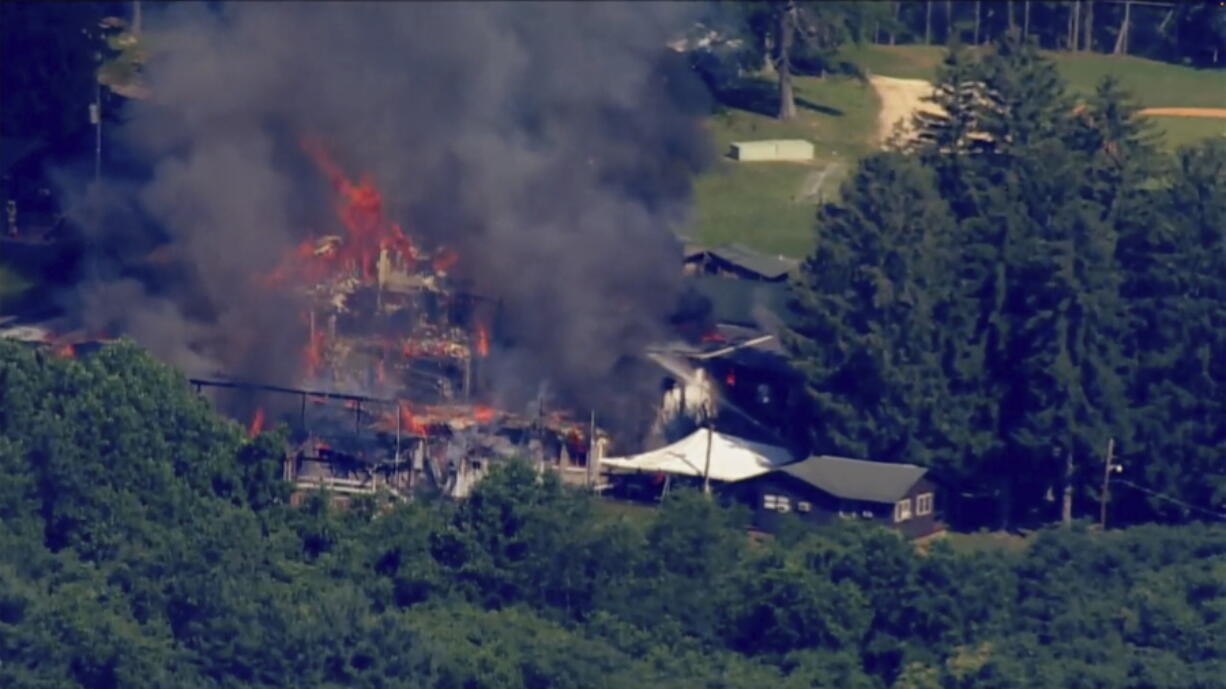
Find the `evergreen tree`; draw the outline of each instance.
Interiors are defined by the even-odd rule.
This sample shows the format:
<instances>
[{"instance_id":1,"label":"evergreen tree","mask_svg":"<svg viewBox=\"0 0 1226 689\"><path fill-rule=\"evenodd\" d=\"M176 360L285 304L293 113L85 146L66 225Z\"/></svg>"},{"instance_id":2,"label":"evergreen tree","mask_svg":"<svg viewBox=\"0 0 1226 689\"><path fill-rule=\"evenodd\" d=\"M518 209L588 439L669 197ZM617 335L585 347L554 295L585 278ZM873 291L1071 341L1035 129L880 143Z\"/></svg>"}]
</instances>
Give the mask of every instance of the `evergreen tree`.
<instances>
[{"instance_id":1,"label":"evergreen tree","mask_svg":"<svg viewBox=\"0 0 1226 689\"><path fill-rule=\"evenodd\" d=\"M916 118L920 136L909 158L872 157L864 161L839 202L819 212L816 247L797 281L794 306L804 321L788 345L809 385L815 443L820 450L928 464L962 491L993 494L1002 525L1017 517L1051 518L1060 512L1044 502L1068 495L1083 502L1097 497L1097 468L1108 439L1123 433L1126 424L1128 361L1122 348L1128 328L1116 247L1122 232L1144 219L1158 165L1152 134L1136 120L1136 108L1114 81L1107 80L1089 102L1076 110L1052 64L1011 35L981 60L956 47L950 51L934 99L943 112Z\"/></svg>"},{"instance_id":2,"label":"evergreen tree","mask_svg":"<svg viewBox=\"0 0 1226 689\"><path fill-rule=\"evenodd\" d=\"M915 160L887 152L867 158L843 188L841 202L823 205L818 214L817 244L794 285L792 306L802 322L784 341L803 376L812 404L813 442L817 451L887 460L904 459L916 427L913 413L921 405L936 403L926 385L932 368L933 296L940 288L953 218L937 190L935 177Z\"/></svg>"},{"instance_id":3,"label":"evergreen tree","mask_svg":"<svg viewBox=\"0 0 1226 689\"><path fill-rule=\"evenodd\" d=\"M1120 446L1124 480L1211 512L1226 513L1226 465L1222 464L1226 434L1226 143L1210 141L1179 153L1173 172L1145 196L1151 211L1139 222L1128 223L1118 253L1124 276L1123 292L1128 301L1130 326L1125 348L1133 361L1127 394L1132 407L1127 438ZM1113 492L1125 508L1117 512L1182 519L1206 516L1174 502L1123 487Z\"/></svg>"}]
</instances>

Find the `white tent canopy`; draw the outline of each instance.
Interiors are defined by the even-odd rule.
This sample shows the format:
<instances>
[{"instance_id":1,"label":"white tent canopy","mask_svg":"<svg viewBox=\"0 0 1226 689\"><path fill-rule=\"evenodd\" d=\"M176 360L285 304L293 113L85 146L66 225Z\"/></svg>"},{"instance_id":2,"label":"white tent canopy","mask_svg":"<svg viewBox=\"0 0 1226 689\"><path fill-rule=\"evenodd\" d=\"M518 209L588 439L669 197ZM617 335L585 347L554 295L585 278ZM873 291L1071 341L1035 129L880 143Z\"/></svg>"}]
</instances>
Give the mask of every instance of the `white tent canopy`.
<instances>
[{"instance_id":1,"label":"white tent canopy","mask_svg":"<svg viewBox=\"0 0 1226 689\"><path fill-rule=\"evenodd\" d=\"M754 442L716 432L710 433L705 429L701 429L670 445L638 455L603 459L601 465L617 472L644 472L703 477L706 466L708 447L710 447L710 461L709 478L716 481L735 482L761 475L792 461L791 453L783 447Z\"/></svg>"}]
</instances>

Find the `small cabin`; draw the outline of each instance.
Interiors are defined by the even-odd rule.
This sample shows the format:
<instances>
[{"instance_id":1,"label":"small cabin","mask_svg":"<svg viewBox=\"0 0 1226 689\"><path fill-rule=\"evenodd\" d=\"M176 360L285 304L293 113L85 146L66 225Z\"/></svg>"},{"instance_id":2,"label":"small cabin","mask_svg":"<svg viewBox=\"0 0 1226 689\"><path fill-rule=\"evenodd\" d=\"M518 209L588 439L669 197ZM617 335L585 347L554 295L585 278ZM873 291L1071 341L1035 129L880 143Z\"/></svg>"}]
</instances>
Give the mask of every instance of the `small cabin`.
<instances>
[{"instance_id":1,"label":"small cabin","mask_svg":"<svg viewBox=\"0 0 1226 689\"><path fill-rule=\"evenodd\" d=\"M908 538L919 538L943 531L944 525L937 519L936 502L937 486L926 477L927 469L915 465L879 462L828 456L815 456L803 461L784 466L744 482L737 491L753 510L755 526L765 531L775 530L784 514L795 514L804 522L819 524L841 519L871 520L899 531Z\"/></svg>"}]
</instances>

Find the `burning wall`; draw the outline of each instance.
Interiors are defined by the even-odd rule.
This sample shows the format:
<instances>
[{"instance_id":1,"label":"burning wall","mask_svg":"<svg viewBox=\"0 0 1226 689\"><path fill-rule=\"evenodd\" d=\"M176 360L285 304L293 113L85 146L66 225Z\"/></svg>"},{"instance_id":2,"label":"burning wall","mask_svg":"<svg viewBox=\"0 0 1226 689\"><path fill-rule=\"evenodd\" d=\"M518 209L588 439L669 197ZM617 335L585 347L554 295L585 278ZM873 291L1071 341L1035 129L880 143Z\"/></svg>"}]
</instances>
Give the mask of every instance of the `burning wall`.
<instances>
[{"instance_id":1,"label":"burning wall","mask_svg":"<svg viewBox=\"0 0 1226 689\"><path fill-rule=\"evenodd\" d=\"M117 176L77 197L72 215L108 253L94 255L95 278L71 299L87 326L131 335L178 364L289 384L300 381L305 361L330 354L331 317L355 339L365 328L359 316L373 290L375 313L395 311L396 303L456 293L437 276L502 304L500 337L460 323L463 332L414 339L492 350L486 373L502 405L517 409L538 397L542 380L561 403L595 407L605 421L644 422L624 410L651 414L641 395L657 382L623 363L659 335L678 288L680 249L669 229L685 217L690 177L710 151L696 120L706 107L703 87L664 45L688 25L698 6L686 3L369 3L230 3L217 10L196 3L151 7L145 30L162 49L145 67L152 98L128 105L127 121L108 141L145 166L125 179ZM317 270L327 267L323 292L269 289L268 278L319 285ZM140 259L162 244L172 247L170 262L156 270L143 268ZM395 323L395 313L383 313L373 321Z\"/></svg>"}]
</instances>

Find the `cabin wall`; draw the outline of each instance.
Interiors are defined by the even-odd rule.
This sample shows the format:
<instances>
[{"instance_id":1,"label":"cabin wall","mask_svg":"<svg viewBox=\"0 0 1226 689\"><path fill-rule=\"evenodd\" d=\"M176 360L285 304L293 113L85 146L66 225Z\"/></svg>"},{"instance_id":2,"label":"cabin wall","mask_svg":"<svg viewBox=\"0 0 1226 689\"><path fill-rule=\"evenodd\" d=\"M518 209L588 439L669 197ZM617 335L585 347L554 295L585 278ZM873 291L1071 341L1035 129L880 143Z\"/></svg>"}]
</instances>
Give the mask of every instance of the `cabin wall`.
<instances>
[{"instance_id":1,"label":"cabin wall","mask_svg":"<svg viewBox=\"0 0 1226 689\"><path fill-rule=\"evenodd\" d=\"M746 486L740 492L741 501L752 510L754 525L764 531L774 531L785 514L793 514L805 523L817 525L828 523L837 517L837 499L818 489L780 472L774 472L746 482ZM788 501L786 511L781 511L778 506L780 497ZM802 509L807 503L808 509Z\"/></svg>"},{"instance_id":2,"label":"cabin wall","mask_svg":"<svg viewBox=\"0 0 1226 689\"><path fill-rule=\"evenodd\" d=\"M735 498L752 510L755 526L764 531L776 531L784 514L795 514L802 522L816 525L829 523L836 520L870 520L888 528L896 529L909 539L930 535L943 529L936 510L936 485L925 478L918 481L904 498L910 501L912 516L903 522L895 522L895 503L885 503L840 499L804 482L781 472L773 472L745 482L735 488ZM932 511L922 515L916 513L916 500L925 493L932 495ZM779 498L787 498L787 512L779 510ZM808 503L808 511L801 509L803 503Z\"/></svg>"},{"instance_id":3,"label":"cabin wall","mask_svg":"<svg viewBox=\"0 0 1226 689\"><path fill-rule=\"evenodd\" d=\"M909 538L917 538L930 535L944 529L943 524L938 520L937 505L937 485L927 478L921 478L908 492L903 499L910 501L911 518L893 525ZM919 514L917 500L922 495L931 495L930 510L925 514Z\"/></svg>"}]
</instances>

